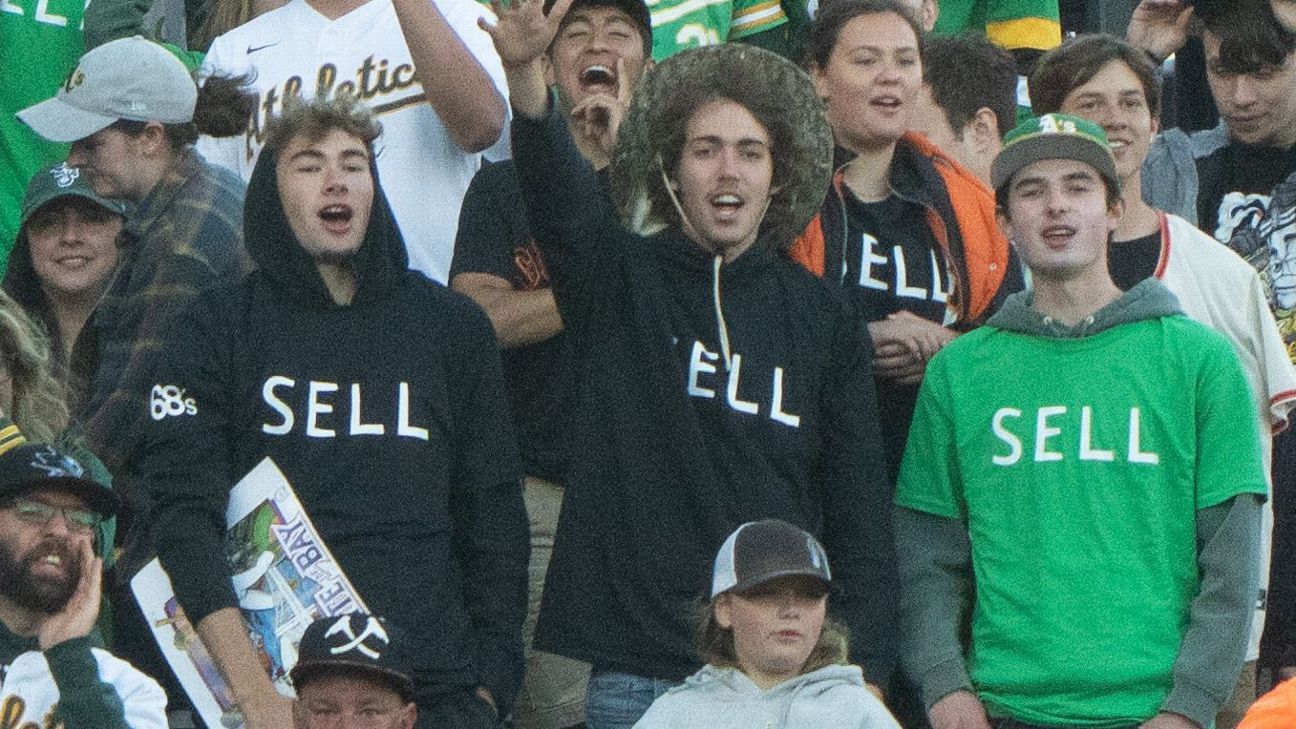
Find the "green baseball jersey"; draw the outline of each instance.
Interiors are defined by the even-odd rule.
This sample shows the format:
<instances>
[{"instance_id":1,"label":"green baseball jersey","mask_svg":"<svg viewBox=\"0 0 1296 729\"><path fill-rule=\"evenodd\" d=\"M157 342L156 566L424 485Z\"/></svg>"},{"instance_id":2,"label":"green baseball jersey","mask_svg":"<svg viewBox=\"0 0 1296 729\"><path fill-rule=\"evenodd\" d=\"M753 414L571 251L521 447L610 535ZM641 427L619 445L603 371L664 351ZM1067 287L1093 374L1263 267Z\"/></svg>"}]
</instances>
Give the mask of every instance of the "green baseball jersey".
<instances>
[{"instance_id":1,"label":"green baseball jersey","mask_svg":"<svg viewBox=\"0 0 1296 729\"><path fill-rule=\"evenodd\" d=\"M28 180L42 167L67 155L67 145L52 144L43 140L15 117L16 112L53 96L82 54L82 18L85 0L0 0L0 68L8 69L4 83L0 85L0 276L18 230L20 219L20 205Z\"/></svg>"},{"instance_id":2,"label":"green baseball jersey","mask_svg":"<svg viewBox=\"0 0 1296 729\"><path fill-rule=\"evenodd\" d=\"M1061 44L1061 29L1059 17L1059 4L1057 0L940 0L940 10L934 34L953 35L970 30L986 35L991 41L1008 50L1025 49L1049 50Z\"/></svg>"},{"instance_id":3,"label":"green baseball jersey","mask_svg":"<svg viewBox=\"0 0 1296 729\"><path fill-rule=\"evenodd\" d=\"M1129 322L1082 338L1044 338L987 326L956 339L929 364L916 409L896 498L902 507L963 521L968 530L976 595L967 665L974 687L990 714L1050 726L1103 727L1136 724L1154 715L1171 688L1172 668L1189 620L1189 606L1198 589L1195 513L1243 493L1266 494L1251 394L1234 352L1222 336L1180 315Z\"/></svg>"},{"instance_id":4,"label":"green baseball jersey","mask_svg":"<svg viewBox=\"0 0 1296 729\"><path fill-rule=\"evenodd\" d=\"M648 0L653 28L653 58L658 61L687 48L717 44L746 37L785 24L787 19L779 0Z\"/></svg>"}]
</instances>

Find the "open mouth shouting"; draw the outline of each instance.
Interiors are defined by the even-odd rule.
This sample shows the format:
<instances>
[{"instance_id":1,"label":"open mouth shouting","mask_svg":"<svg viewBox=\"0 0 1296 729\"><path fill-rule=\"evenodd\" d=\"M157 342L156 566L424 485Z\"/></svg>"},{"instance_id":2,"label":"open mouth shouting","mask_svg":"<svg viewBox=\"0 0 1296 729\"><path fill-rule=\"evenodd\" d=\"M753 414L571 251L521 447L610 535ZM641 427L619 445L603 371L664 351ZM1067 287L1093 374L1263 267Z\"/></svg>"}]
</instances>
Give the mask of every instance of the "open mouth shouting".
<instances>
[{"instance_id":1,"label":"open mouth shouting","mask_svg":"<svg viewBox=\"0 0 1296 729\"><path fill-rule=\"evenodd\" d=\"M732 223L736 221L746 203L745 199L739 194L731 192L713 194L708 200L715 219L722 223Z\"/></svg>"},{"instance_id":2,"label":"open mouth shouting","mask_svg":"<svg viewBox=\"0 0 1296 729\"><path fill-rule=\"evenodd\" d=\"M602 92L607 93L614 93L617 87L617 75L615 69L609 66L600 64L593 64L583 69L579 77L581 88L588 93Z\"/></svg>"},{"instance_id":3,"label":"open mouth shouting","mask_svg":"<svg viewBox=\"0 0 1296 729\"><path fill-rule=\"evenodd\" d=\"M331 204L319 210L318 216L326 232L335 235L345 235L350 232L352 219L354 215L354 211L351 206L344 204Z\"/></svg>"}]
</instances>

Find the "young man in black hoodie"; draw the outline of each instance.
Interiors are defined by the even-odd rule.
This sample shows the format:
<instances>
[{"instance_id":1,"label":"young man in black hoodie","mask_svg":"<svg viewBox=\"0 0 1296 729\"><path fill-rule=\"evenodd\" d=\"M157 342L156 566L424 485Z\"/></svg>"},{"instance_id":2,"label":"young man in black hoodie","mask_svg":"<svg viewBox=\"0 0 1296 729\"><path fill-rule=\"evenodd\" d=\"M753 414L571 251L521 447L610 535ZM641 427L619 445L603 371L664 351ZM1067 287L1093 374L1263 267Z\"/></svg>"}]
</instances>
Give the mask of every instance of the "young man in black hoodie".
<instances>
[{"instance_id":1,"label":"young man in black hoodie","mask_svg":"<svg viewBox=\"0 0 1296 729\"><path fill-rule=\"evenodd\" d=\"M622 228L592 169L575 149L563 116L551 108L539 60L569 3L559 1L547 17L533 0L505 9L492 33L504 63L515 110L514 154L530 229L549 267L578 378L563 509L537 630L537 647L593 663L586 724L593 729L631 726L657 694L698 668L687 606L706 595L711 557L728 534L744 521L779 517L821 536L840 579L831 607L851 627L853 655L870 683L883 686L892 667L895 578L888 505L891 489L885 473L866 346L844 300L785 255L784 250L813 214L828 182L831 142L826 120L803 73L771 53L736 44L682 52L649 71L620 127L612 163L612 191L628 228Z\"/></svg>"},{"instance_id":2,"label":"young man in black hoodie","mask_svg":"<svg viewBox=\"0 0 1296 729\"><path fill-rule=\"evenodd\" d=\"M178 404L154 410L146 460L155 547L183 605L226 676L249 729L290 726L288 702L277 695L245 639L221 546L228 487L265 456L272 457L291 482L323 538L366 603L408 633L419 661L412 669L421 727L489 727L498 725L498 709L508 709L522 674L521 626L526 607L527 527L519 482L520 468L507 412L498 357L489 323L472 302L407 270L406 250L377 180L373 152L378 122L354 100L300 102L274 124L249 186L244 238L259 269L241 285L213 292L185 315L168 345L156 389Z\"/></svg>"}]
</instances>

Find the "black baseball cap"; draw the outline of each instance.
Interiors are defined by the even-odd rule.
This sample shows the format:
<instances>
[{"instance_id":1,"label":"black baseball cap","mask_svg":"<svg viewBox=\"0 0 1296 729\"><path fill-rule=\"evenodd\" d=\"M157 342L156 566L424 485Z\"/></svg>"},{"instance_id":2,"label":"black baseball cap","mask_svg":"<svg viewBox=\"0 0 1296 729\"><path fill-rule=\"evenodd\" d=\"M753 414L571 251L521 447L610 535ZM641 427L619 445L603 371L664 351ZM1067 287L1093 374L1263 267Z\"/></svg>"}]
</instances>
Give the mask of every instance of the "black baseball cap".
<instances>
[{"instance_id":1,"label":"black baseball cap","mask_svg":"<svg viewBox=\"0 0 1296 729\"><path fill-rule=\"evenodd\" d=\"M645 55L650 56L653 35L651 15L645 0L574 0L568 10L564 20L572 15L573 11L586 7L611 7L623 11L639 29L645 41ZM557 0L545 0L544 7L546 14L551 10Z\"/></svg>"},{"instance_id":2,"label":"black baseball cap","mask_svg":"<svg viewBox=\"0 0 1296 729\"><path fill-rule=\"evenodd\" d=\"M362 677L390 687L406 702L413 701L413 683L409 672L405 638L399 630L381 618L365 613L355 613L318 619L308 626L298 646L298 659L289 675L297 690L315 678L325 675Z\"/></svg>"},{"instance_id":3,"label":"black baseball cap","mask_svg":"<svg viewBox=\"0 0 1296 729\"><path fill-rule=\"evenodd\" d=\"M88 507L104 516L116 515L121 502L109 487L88 477L86 468L69 452L48 443L28 443L15 424L5 420L0 423L0 500L24 496L36 490L47 489L70 493L83 500Z\"/></svg>"},{"instance_id":4,"label":"black baseball cap","mask_svg":"<svg viewBox=\"0 0 1296 729\"><path fill-rule=\"evenodd\" d=\"M817 578L826 583L831 583L831 574L825 550L811 534L789 523L778 519L744 523L728 537L717 554L713 567L712 598L726 591L743 592L774 579L789 576L805 576Z\"/></svg>"}]
</instances>

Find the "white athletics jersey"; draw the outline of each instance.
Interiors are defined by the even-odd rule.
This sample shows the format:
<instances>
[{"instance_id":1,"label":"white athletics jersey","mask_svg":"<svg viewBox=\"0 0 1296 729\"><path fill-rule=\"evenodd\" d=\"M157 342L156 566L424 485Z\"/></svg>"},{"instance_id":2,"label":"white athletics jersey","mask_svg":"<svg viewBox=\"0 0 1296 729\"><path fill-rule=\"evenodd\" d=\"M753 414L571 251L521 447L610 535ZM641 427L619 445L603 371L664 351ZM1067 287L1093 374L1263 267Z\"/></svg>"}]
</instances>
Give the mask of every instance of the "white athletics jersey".
<instances>
[{"instance_id":1,"label":"white athletics jersey","mask_svg":"<svg viewBox=\"0 0 1296 729\"><path fill-rule=\"evenodd\" d=\"M0 727L19 729L55 726L50 719L60 700L60 692L53 678L48 661L41 651L32 650L17 655L3 670L0 680ZM123 660L97 648L89 648L98 668L98 680L113 689L121 703L126 724L133 729L167 729L166 696L158 683Z\"/></svg>"},{"instance_id":2,"label":"white athletics jersey","mask_svg":"<svg viewBox=\"0 0 1296 729\"><path fill-rule=\"evenodd\" d=\"M462 197L480 164L480 155L467 153L457 146L424 96L423 88L414 78L413 63L391 0L372 0L331 22L303 0L291 0L287 5L264 14L216 38L206 58L202 74L256 72L253 85L259 96L258 109L244 136L219 139L203 137L197 147L206 160L232 169L248 181L263 142L267 119L281 112L284 97L328 95L345 88L373 107L384 127L377 144L377 165L382 184L406 244L411 267L444 284L447 280ZM502 66L488 35L477 26L478 17L494 17L475 0L434 0L441 12L507 99Z\"/></svg>"}]
</instances>

